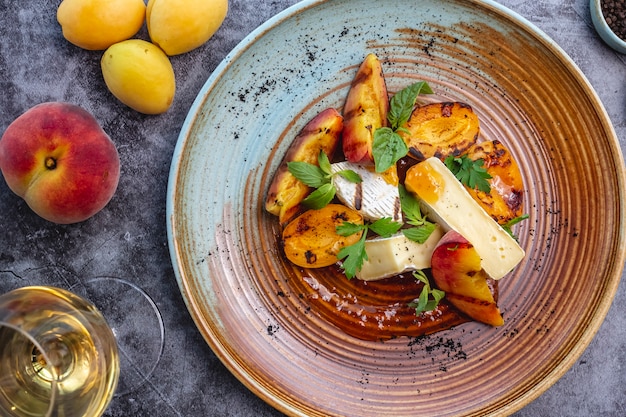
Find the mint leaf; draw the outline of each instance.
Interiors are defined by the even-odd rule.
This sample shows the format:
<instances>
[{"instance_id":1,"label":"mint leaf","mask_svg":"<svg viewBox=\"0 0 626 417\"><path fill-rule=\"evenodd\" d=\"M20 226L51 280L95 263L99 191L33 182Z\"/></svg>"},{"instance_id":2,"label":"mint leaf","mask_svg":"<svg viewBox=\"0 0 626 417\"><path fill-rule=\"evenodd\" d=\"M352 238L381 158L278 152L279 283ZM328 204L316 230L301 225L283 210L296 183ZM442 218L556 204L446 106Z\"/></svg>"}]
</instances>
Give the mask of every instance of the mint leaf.
<instances>
[{"instance_id":1,"label":"mint leaf","mask_svg":"<svg viewBox=\"0 0 626 417\"><path fill-rule=\"evenodd\" d=\"M362 182L362 179L359 174L352 170L341 170L336 173L350 182L357 184Z\"/></svg>"},{"instance_id":2,"label":"mint leaf","mask_svg":"<svg viewBox=\"0 0 626 417\"><path fill-rule=\"evenodd\" d=\"M403 229L402 232L406 238L417 243L422 244L427 240L434 231L436 229L436 225L433 223L427 222L420 226Z\"/></svg>"},{"instance_id":3,"label":"mint leaf","mask_svg":"<svg viewBox=\"0 0 626 417\"><path fill-rule=\"evenodd\" d=\"M400 159L408 154L408 148L405 142L399 134L387 127L383 127L376 130L374 134L373 145L372 151L375 165L376 172L383 172L392 166Z\"/></svg>"},{"instance_id":4,"label":"mint leaf","mask_svg":"<svg viewBox=\"0 0 626 417\"><path fill-rule=\"evenodd\" d=\"M315 165L305 162L293 161L295 162L288 162L287 165L289 172L300 181L310 187L317 188L328 182L326 175L322 169Z\"/></svg>"},{"instance_id":5,"label":"mint leaf","mask_svg":"<svg viewBox=\"0 0 626 417\"><path fill-rule=\"evenodd\" d=\"M424 286L420 294L419 298L412 303L408 306L415 307L416 315L418 315L426 311L431 311L435 309L445 294L444 292L436 289L429 290L430 287ZM429 299L431 295L433 298Z\"/></svg>"},{"instance_id":6,"label":"mint leaf","mask_svg":"<svg viewBox=\"0 0 626 417\"><path fill-rule=\"evenodd\" d=\"M424 272L422 270L418 270L413 273L413 275L416 279L417 280L425 285L430 285L430 283Z\"/></svg>"},{"instance_id":7,"label":"mint leaf","mask_svg":"<svg viewBox=\"0 0 626 417\"><path fill-rule=\"evenodd\" d=\"M331 170L331 165L328 157L321 149L320 152L318 156L318 163L320 168L327 176L331 176L332 175Z\"/></svg>"},{"instance_id":8,"label":"mint leaf","mask_svg":"<svg viewBox=\"0 0 626 417\"><path fill-rule=\"evenodd\" d=\"M392 221L392 218L386 217L377 220L369 225L369 229L377 234L382 237L389 237L394 234L402 227L402 223Z\"/></svg>"},{"instance_id":9,"label":"mint leaf","mask_svg":"<svg viewBox=\"0 0 626 417\"><path fill-rule=\"evenodd\" d=\"M336 189L332 181L333 175L330 162L328 157L321 149L317 159L320 166L300 161L287 162L288 171L297 179L308 186L316 189L303 200L302 204L311 209L321 209L332 201L336 193ZM358 174L351 170L344 170L337 173L349 181L357 183L363 181Z\"/></svg>"},{"instance_id":10,"label":"mint leaf","mask_svg":"<svg viewBox=\"0 0 626 417\"><path fill-rule=\"evenodd\" d=\"M391 126L394 131L404 124L408 121L412 112L419 94L432 94L433 92L429 85L424 81L419 81L405 88L394 95L390 102L390 109L387 118Z\"/></svg>"},{"instance_id":11,"label":"mint leaf","mask_svg":"<svg viewBox=\"0 0 626 417\"><path fill-rule=\"evenodd\" d=\"M432 300L429 300L426 306L424 311L431 311L435 309L438 305L441 300L445 297L445 292L437 289L430 289L430 296L434 297L433 298Z\"/></svg>"},{"instance_id":12,"label":"mint leaf","mask_svg":"<svg viewBox=\"0 0 626 417\"><path fill-rule=\"evenodd\" d=\"M324 207L330 203L333 199L335 195L336 191L335 186L331 183L325 183L308 195L302 202L303 205L311 209L320 209Z\"/></svg>"}]
</instances>

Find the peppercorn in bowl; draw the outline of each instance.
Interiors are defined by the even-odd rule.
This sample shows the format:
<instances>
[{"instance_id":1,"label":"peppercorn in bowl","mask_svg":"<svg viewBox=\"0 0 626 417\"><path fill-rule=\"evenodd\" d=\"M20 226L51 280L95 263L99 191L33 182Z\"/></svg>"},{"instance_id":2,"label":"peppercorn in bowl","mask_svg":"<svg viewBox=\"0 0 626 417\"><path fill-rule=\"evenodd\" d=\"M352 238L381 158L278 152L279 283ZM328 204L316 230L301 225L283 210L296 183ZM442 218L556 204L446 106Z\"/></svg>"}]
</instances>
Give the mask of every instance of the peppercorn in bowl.
<instances>
[{"instance_id":1,"label":"peppercorn in bowl","mask_svg":"<svg viewBox=\"0 0 626 417\"><path fill-rule=\"evenodd\" d=\"M596 30L603 40L611 47L619 53L626 54L626 0L590 0L591 17Z\"/></svg>"}]
</instances>

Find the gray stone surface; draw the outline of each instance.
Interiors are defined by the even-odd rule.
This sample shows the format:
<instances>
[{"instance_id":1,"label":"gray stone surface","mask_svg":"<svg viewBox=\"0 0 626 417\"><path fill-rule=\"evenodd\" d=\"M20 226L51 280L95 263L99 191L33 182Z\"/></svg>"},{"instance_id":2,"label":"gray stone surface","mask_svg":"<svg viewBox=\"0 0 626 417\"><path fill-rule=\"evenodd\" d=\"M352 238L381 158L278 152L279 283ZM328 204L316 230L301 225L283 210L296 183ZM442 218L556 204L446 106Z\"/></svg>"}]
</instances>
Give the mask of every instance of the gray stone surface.
<instances>
[{"instance_id":1,"label":"gray stone surface","mask_svg":"<svg viewBox=\"0 0 626 417\"><path fill-rule=\"evenodd\" d=\"M221 364L197 331L181 298L169 259L165 223L165 198L170 161L180 128L194 98L207 78L225 55L252 30L278 12L293 4L296 0L231 0L228 17L218 33L203 47L172 59L178 85L173 107L163 116L143 116L118 103L106 89L99 68L100 53L82 50L66 42L56 21L56 9L60 0L1 0L0 5L0 132L4 131L12 120L33 105L46 101L67 101L79 104L94 114L118 146L122 164L121 183L111 203L95 217L81 224L66 226L53 225L39 218L0 181L0 293L25 284L40 282L68 286L91 277L104 276L120 277L138 284L153 297L163 316L165 328L165 345L159 364L147 383L138 389L115 397L105 416L280 416L278 412L251 393ZM591 344L565 376L534 402L514 415L519 417L542 416L626 416L626 343L626 283L622 283L604 324ZM626 146L626 56L615 53L602 42L592 27L587 0L500 0L502 4L517 12L548 34L571 56L596 90L612 120L624 150ZM145 30L138 36L146 38Z\"/></svg>"}]
</instances>

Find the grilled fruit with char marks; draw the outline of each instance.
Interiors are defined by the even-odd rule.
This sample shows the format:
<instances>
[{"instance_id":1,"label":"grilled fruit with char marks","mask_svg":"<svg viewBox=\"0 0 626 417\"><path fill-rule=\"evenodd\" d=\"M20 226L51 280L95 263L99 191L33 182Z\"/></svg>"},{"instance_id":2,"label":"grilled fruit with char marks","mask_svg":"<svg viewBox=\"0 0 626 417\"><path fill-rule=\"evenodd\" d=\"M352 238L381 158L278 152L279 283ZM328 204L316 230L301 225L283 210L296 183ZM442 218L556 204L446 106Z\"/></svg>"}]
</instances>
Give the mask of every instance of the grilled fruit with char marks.
<instances>
[{"instance_id":1,"label":"grilled fruit with char marks","mask_svg":"<svg viewBox=\"0 0 626 417\"><path fill-rule=\"evenodd\" d=\"M372 151L374 134L377 128L387 126L387 114L389 110L389 100L381 63L375 54L368 54L356 73L346 100L343 112L344 116L343 151L347 161L363 164L373 164L374 160Z\"/></svg>"},{"instance_id":2,"label":"grilled fruit with char marks","mask_svg":"<svg viewBox=\"0 0 626 417\"><path fill-rule=\"evenodd\" d=\"M481 259L471 243L458 233L453 231L446 233L433 253L431 260L431 271L436 287L446 292L446 300L474 320L494 326L499 326L503 324L503 319L487 281L488 275L481 267Z\"/></svg>"},{"instance_id":3,"label":"grilled fruit with char marks","mask_svg":"<svg viewBox=\"0 0 626 417\"><path fill-rule=\"evenodd\" d=\"M347 236L338 235L335 228L346 222L357 224L363 224L363 218L358 212L340 204L328 204L320 210L307 210L289 223L285 228L282 235L284 252L287 258L296 265L306 268L318 268L332 265L338 261L337 255L342 248L356 243L361 237L363 231Z\"/></svg>"},{"instance_id":4,"label":"grilled fruit with char marks","mask_svg":"<svg viewBox=\"0 0 626 417\"><path fill-rule=\"evenodd\" d=\"M483 166L492 178L488 180L491 189L489 193L466 187L470 194L499 224L503 224L522 215L523 204L523 180L517 163L508 149L498 140L477 143L467 150L468 156L473 160L483 159Z\"/></svg>"},{"instance_id":5,"label":"grilled fruit with char marks","mask_svg":"<svg viewBox=\"0 0 626 417\"><path fill-rule=\"evenodd\" d=\"M460 155L476 142L479 134L479 119L470 106L460 102L441 102L428 104L415 108L407 122L402 127L400 133L410 150L409 155L419 160L423 160L433 156L442 159L449 155Z\"/></svg>"},{"instance_id":6,"label":"grilled fruit with char marks","mask_svg":"<svg viewBox=\"0 0 626 417\"><path fill-rule=\"evenodd\" d=\"M284 225L300 211L300 203L310 193L310 188L295 177L289 172L287 163L298 161L318 165L318 157L321 151L330 156L334 153L339 141L343 127L343 117L332 107L321 112L306 125L295 139L278 168L268 191L265 207L268 212L279 217L279 222Z\"/></svg>"}]
</instances>

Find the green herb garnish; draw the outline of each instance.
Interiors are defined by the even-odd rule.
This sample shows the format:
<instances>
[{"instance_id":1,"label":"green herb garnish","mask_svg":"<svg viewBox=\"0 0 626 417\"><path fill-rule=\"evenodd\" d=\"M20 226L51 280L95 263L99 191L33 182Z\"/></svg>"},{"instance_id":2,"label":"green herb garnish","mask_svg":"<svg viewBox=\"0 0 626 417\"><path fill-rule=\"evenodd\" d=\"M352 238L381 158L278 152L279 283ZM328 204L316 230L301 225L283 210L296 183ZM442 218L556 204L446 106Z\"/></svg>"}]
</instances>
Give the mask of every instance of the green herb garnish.
<instances>
[{"instance_id":1,"label":"green herb garnish","mask_svg":"<svg viewBox=\"0 0 626 417\"><path fill-rule=\"evenodd\" d=\"M376 172L384 172L408 153L408 147L398 132L406 130L402 127L409 119L419 95L420 94L432 94L433 92L429 85L423 81L419 81L405 88L394 95L390 101L390 109L387 118L391 127L382 127L375 130L372 149Z\"/></svg>"},{"instance_id":2,"label":"green herb garnish","mask_svg":"<svg viewBox=\"0 0 626 417\"><path fill-rule=\"evenodd\" d=\"M359 175L355 172L351 170L343 170L333 174L331 170L331 165L327 155L321 150L318 156L318 165L308 163L299 161L288 162L287 165L289 172L300 181L306 185L316 189L302 201L302 204L311 209L321 209L331 202L335 196L336 190L333 180L333 175L340 175L350 182L359 183L362 181Z\"/></svg>"},{"instance_id":3,"label":"green herb garnish","mask_svg":"<svg viewBox=\"0 0 626 417\"><path fill-rule=\"evenodd\" d=\"M390 237L402 227L402 223L392 221L392 218L384 217L370 224L356 224L348 222L344 222L335 228L338 235L345 236L349 236L362 231L362 235L359 241L352 245L341 248L337 255L338 258L343 260L342 267L347 278L350 279L354 277L357 271L361 269L364 261L369 259L365 249L365 243L368 232L370 230L382 237Z\"/></svg>"},{"instance_id":4,"label":"green herb garnish","mask_svg":"<svg viewBox=\"0 0 626 417\"><path fill-rule=\"evenodd\" d=\"M373 146L372 150L376 172L383 172L387 170L408 153L408 147L400 135L395 131L388 127L380 127L374 133Z\"/></svg>"},{"instance_id":5,"label":"green herb garnish","mask_svg":"<svg viewBox=\"0 0 626 417\"><path fill-rule=\"evenodd\" d=\"M395 131L400 129L402 125L408 121L411 115L419 94L433 94L433 92L429 85L424 81L419 81L405 88L394 95L390 101L390 108L387 119L390 123L393 130Z\"/></svg>"},{"instance_id":6,"label":"green herb garnish","mask_svg":"<svg viewBox=\"0 0 626 417\"><path fill-rule=\"evenodd\" d=\"M445 296L445 292L437 289L431 288L430 283L424 272L420 270L414 272L413 275L416 279L424 284L419 297L409 304L409 307L415 308L417 316L423 312L434 310Z\"/></svg>"},{"instance_id":7,"label":"green herb garnish","mask_svg":"<svg viewBox=\"0 0 626 417\"><path fill-rule=\"evenodd\" d=\"M483 159L472 160L468 155L457 156L449 155L444 162L447 167L461 183L472 189L477 189L486 193L490 193L491 190L489 182L487 180L492 178L483 166L484 162Z\"/></svg>"},{"instance_id":8,"label":"green herb garnish","mask_svg":"<svg viewBox=\"0 0 626 417\"><path fill-rule=\"evenodd\" d=\"M403 229L402 232L407 239L423 244L430 236L436 228L436 224L429 221L422 215L420 206L418 201L414 196L409 193L403 185L399 185L399 192L402 210L407 223L413 227Z\"/></svg>"},{"instance_id":9,"label":"green herb garnish","mask_svg":"<svg viewBox=\"0 0 626 417\"><path fill-rule=\"evenodd\" d=\"M347 278L350 279L354 277L357 271L361 269L364 261L369 259L365 250L365 243L367 231L364 230L360 240L353 245L345 246L338 252L337 257L344 260L343 261L341 266Z\"/></svg>"},{"instance_id":10,"label":"green herb garnish","mask_svg":"<svg viewBox=\"0 0 626 417\"><path fill-rule=\"evenodd\" d=\"M502 228L513 238L517 241L519 241L518 237L512 232L512 227L516 224L520 222L529 218L529 214L526 214L519 216L510 220L506 223L502 225Z\"/></svg>"},{"instance_id":11,"label":"green herb garnish","mask_svg":"<svg viewBox=\"0 0 626 417\"><path fill-rule=\"evenodd\" d=\"M336 193L336 187L331 183L326 183L321 186L309 194L306 198L302 200L302 204L308 208L317 210L322 208L329 204L334 198Z\"/></svg>"}]
</instances>

